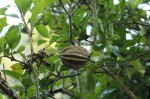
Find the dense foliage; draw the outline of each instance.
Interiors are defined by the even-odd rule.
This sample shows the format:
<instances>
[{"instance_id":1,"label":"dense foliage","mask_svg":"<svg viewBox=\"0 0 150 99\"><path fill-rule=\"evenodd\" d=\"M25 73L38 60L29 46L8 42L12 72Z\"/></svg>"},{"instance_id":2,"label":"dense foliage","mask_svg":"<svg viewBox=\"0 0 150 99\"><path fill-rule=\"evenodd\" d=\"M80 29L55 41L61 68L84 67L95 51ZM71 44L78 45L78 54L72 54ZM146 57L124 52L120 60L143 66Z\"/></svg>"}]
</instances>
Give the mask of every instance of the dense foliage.
<instances>
[{"instance_id":1,"label":"dense foliage","mask_svg":"<svg viewBox=\"0 0 150 99\"><path fill-rule=\"evenodd\" d=\"M119 0L118 4L114 4L114 0L14 0L17 10L20 14L18 15L12 12L9 16L5 12L14 5L10 5L2 8L0 8L0 32L10 23L7 23L7 17L14 17L19 19L22 21L17 25L10 26L5 35L0 37L0 64L1 68L0 75L0 97L4 97L18 99L50 99L48 98L56 99L61 97L61 99L122 99L150 99L150 32L149 11L142 8L145 5L150 7L150 3L149 0ZM89 61L85 67L76 70L63 65L59 57L59 53L68 45L79 45L87 48L91 55L90 60L94 61L94 63ZM7 70L6 59L8 59L12 62L10 68L12 68ZM15 83L10 82L15 79Z\"/></svg>"}]
</instances>

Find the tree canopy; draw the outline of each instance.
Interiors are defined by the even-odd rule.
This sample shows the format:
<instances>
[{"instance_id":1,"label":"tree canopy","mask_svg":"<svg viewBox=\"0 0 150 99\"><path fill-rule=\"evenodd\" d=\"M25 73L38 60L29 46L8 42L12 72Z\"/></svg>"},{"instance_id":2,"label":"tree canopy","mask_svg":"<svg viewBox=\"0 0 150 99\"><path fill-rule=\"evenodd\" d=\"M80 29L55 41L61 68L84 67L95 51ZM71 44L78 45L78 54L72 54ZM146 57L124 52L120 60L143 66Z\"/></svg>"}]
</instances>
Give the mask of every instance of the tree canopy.
<instances>
[{"instance_id":1,"label":"tree canopy","mask_svg":"<svg viewBox=\"0 0 150 99\"><path fill-rule=\"evenodd\" d=\"M72 0L14 0L15 5L10 5L0 8L0 34L8 24L8 17L12 17L21 20L19 24L10 26L4 35L0 37L0 68L1 66L0 75L0 98L6 97L9 99L62 99L150 99L150 24L149 20L150 16L150 4L149 0ZM85 66L79 69L70 68L62 63L60 57L60 52L69 45L77 45L86 48L90 54L88 62ZM81 49L79 49L81 52L76 51L78 56L68 59L83 58L83 60L78 60L76 64L78 64L88 58L83 56ZM13 13L8 15L5 11L14 6L19 14ZM8 69L6 58L12 61ZM67 57L73 57L67 54ZM147 9L143 8L147 5Z\"/></svg>"}]
</instances>

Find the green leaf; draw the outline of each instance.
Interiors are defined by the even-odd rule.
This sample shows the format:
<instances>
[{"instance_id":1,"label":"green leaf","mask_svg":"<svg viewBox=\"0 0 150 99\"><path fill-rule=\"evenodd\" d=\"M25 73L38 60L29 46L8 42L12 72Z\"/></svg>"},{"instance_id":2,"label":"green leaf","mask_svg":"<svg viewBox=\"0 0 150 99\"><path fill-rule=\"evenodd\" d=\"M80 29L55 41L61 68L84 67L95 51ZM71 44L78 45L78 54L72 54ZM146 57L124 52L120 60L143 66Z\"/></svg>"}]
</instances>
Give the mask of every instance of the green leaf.
<instances>
[{"instance_id":1,"label":"green leaf","mask_svg":"<svg viewBox=\"0 0 150 99\"><path fill-rule=\"evenodd\" d=\"M130 7L131 11L135 11L136 7L143 1L141 0L130 0L127 2L128 6L131 6L131 9Z\"/></svg>"},{"instance_id":2,"label":"green leaf","mask_svg":"<svg viewBox=\"0 0 150 99\"><path fill-rule=\"evenodd\" d=\"M74 89L74 94L76 97L76 99L82 99L81 94L79 92L77 87L75 88Z\"/></svg>"},{"instance_id":3,"label":"green leaf","mask_svg":"<svg viewBox=\"0 0 150 99\"><path fill-rule=\"evenodd\" d=\"M53 63L57 60L59 59L59 55L54 55L49 58L49 63Z\"/></svg>"},{"instance_id":4,"label":"green leaf","mask_svg":"<svg viewBox=\"0 0 150 99\"><path fill-rule=\"evenodd\" d=\"M0 70L3 72L7 75L8 75L15 78L20 81L21 74L13 71L7 70Z\"/></svg>"},{"instance_id":5,"label":"green leaf","mask_svg":"<svg viewBox=\"0 0 150 99\"><path fill-rule=\"evenodd\" d=\"M145 69L143 65L141 64L140 60L136 59L138 60L133 60L129 62L131 66L133 66L137 71L143 75L144 75L145 71Z\"/></svg>"},{"instance_id":6,"label":"green leaf","mask_svg":"<svg viewBox=\"0 0 150 99\"><path fill-rule=\"evenodd\" d=\"M139 32L140 35L143 36L146 34L147 30L143 27L142 27Z\"/></svg>"},{"instance_id":7,"label":"green leaf","mask_svg":"<svg viewBox=\"0 0 150 99\"><path fill-rule=\"evenodd\" d=\"M2 94L1 92L0 95L0 99L3 99Z\"/></svg>"},{"instance_id":8,"label":"green leaf","mask_svg":"<svg viewBox=\"0 0 150 99\"><path fill-rule=\"evenodd\" d=\"M67 71L71 69L72 68L70 68L67 66L63 65L60 67L60 71Z\"/></svg>"},{"instance_id":9,"label":"green leaf","mask_svg":"<svg viewBox=\"0 0 150 99\"><path fill-rule=\"evenodd\" d=\"M6 17L2 17L4 18L0 18L0 33L2 31L4 27L8 25L6 22L7 22L6 19Z\"/></svg>"},{"instance_id":10,"label":"green leaf","mask_svg":"<svg viewBox=\"0 0 150 99\"><path fill-rule=\"evenodd\" d=\"M87 77L87 86L86 91L87 89L89 93L94 93L96 81L96 75L91 72L88 72Z\"/></svg>"},{"instance_id":11,"label":"green leaf","mask_svg":"<svg viewBox=\"0 0 150 99\"><path fill-rule=\"evenodd\" d=\"M0 8L0 15L5 15L5 11L8 9L4 7L5 8Z\"/></svg>"},{"instance_id":12,"label":"green leaf","mask_svg":"<svg viewBox=\"0 0 150 99\"><path fill-rule=\"evenodd\" d=\"M4 49L6 47L4 47L6 43L5 37L4 36L0 38L0 54Z\"/></svg>"},{"instance_id":13,"label":"green leaf","mask_svg":"<svg viewBox=\"0 0 150 99\"><path fill-rule=\"evenodd\" d=\"M110 45L109 47L112 52L117 56L119 56L119 47L117 46L112 46Z\"/></svg>"},{"instance_id":14,"label":"green leaf","mask_svg":"<svg viewBox=\"0 0 150 99\"><path fill-rule=\"evenodd\" d=\"M46 71L48 71L47 67L49 68L49 67L53 67L51 66L48 67L48 66L46 67L44 64L41 64L40 69L40 73L46 73Z\"/></svg>"},{"instance_id":15,"label":"green leaf","mask_svg":"<svg viewBox=\"0 0 150 99\"><path fill-rule=\"evenodd\" d=\"M15 0L15 2L20 11L24 12L22 13L25 14L30 7L32 3L32 0Z\"/></svg>"},{"instance_id":16,"label":"green leaf","mask_svg":"<svg viewBox=\"0 0 150 99\"><path fill-rule=\"evenodd\" d=\"M49 28L53 30L57 27L59 27L58 24L55 23L56 17L55 17L51 15L48 16L54 19L52 20L48 19L50 20L48 26L51 27Z\"/></svg>"},{"instance_id":17,"label":"green leaf","mask_svg":"<svg viewBox=\"0 0 150 99\"><path fill-rule=\"evenodd\" d=\"M135 71L136 70L130 67L127 67L123 69L124 74L125 74L130 80L131 78Z\"/></svg>"},{"instance_id":18,"label":"green leaf","mask_svg":"<svg viewBox=\"0 0 150 99\"><path fill-rule=\"evenodd\" d=\"M48 38L49 38L48 30L47 29L44 25L40 24L42 25L37 25L36 28L37 30L43 37Z\"/></svg>"},{"instance_id":19,"label":"green leaf","mask_svg":"<svg viewBox=\"0 0 150 99\"><path fill-rule=\"evenodd\" d=\"M98 19L99 26L100 32L104 33L102 32L104 32L104 27L101 19Z\"/></svg>"},{"instance_id":20,"label":"green leaf","mask_svg":"<svg viewBox=\"0 0 150 99\"><path fill-rule=\"evenodd\" d=\"M69 35L65 34L67 35L63 35L65 36L59 38L59 40L63 42L64 41L68 40L69 39ZM62 31L62 33L63 33L63 32Z\"/></svg>"},{"instance_id":21,"label":"green leaf","mask_svg":"<svg viewBox=\"0 0 150 99\"><path fill-rule=\"evenodd\" d=\"M145 82L144 80L145 85L150 86L150 77L145 78Z\"/></svg>"},{"instance_id":22,"label":"green leaf","mask_svg":"<svg viewBox=\"0 0 150 99\"><path fill-rule=\"evenodd\" d=\"M57 34L62 33L65 35L68 35L69 30L69 26L67 22L66 21L65 19L64 21L64 15L63 17L62 15L58 17L58 21L59 21L58 25L60 25L57 27L61 27L61 30L57 32L59 33Z\"/></svg>"},{"instance_id":23,"label":"green leaf","mask_svg":"<svg viewBox=\"0 0 150 99\"><path fill-rule=\"evenodd\" d=\"M32 78L27 77L29 78L24 78L22 79L22 83L26 89L27 89L34 84L31 79Z\"/></svg>"},{"instance_id":24,"label":"green leaf","mask_svg":"<svg viewBox=\"0 0 150 99\"><path fill-rule=\"evenodd\" d=\"M11 26L6 34L6 40L10 48L13 49L19 44L21 37L20 31L18 27L14 26L12 26L12 28Z\"/></svg>"},{"instance_id":25,"label":"green leaf","mask_svg":"<svg viewBox=\"0 0 150 99\"><path fill-rule=\"evenodd\" d=\"M49 7L53 0L34 0L34 6L31 11L32 14L31 19L30 19L33 25L36 23L37 19L37 15L43 11L45 7L45 10L48 6Z\"/></svg>"},{"instance_id":26,"label":"green leaf","mask_svg":"<svg viewBox=\"0 0 150 99\"><path fill-rule=\"evenodd\" d=\"M106 47L103 45L98 45L100 46L96 45L93 45L92 48L93 50L97 51L101 51Z\"/></svg>"},{"instance_id":27,"label":"green leaf","mask_svg":"<svg viewBox=\"0 0 150 99\"><path fill-rule=\"evenodd\" d=\"M20 17L16 14L10 14L6 16L17 18L18 18Z\"/></svg>"},{"instance_id":28,"label":"green leaf","mask_svg":"<svg viewBox=\"0 0 150 99\"><path fill-rule=\"evenodd\" d=\"M26 55L24 53L20 53L21 56L25 59L26 59Z\"/></svg>"},{"instance_id":29,"label":"green leaf","mask_svg":"<svg viewBox=\"0 0 150 99\"><path fill-rule=\"evenodd\" d=\"M36 93L35 85L33 85L27 89L27 94L28 98L32 98Z\"/></svg>"},{"instance_id":30,"label":"green leaf","mask_svg":"<svg viewBox=\"0 0 150 99\"><path fill-rule=\"evenodd\" d=\"M3 53L4 55L8 55L9 57L10 53L10 47L6 48L3 50Z\"/></svg>"},{"instance_id":31,"label":"green leaf","mask_svg":"<svg viewBox=\"0 0 150 99\"><path fill-rule=\"evenodd\" d=\"M84 95L85 99L96 99L96 96L94 94L90 93L85 93Z\"/></svg>"},{"instance_id":32,"label":"green leaf","mask_svg":"<svg viewBox=\"0 0 150 99\"><path fill-rule=\"evenodd\" d=\"M52 43L57 41L60 37L59 35L52 35L51 39L50 40L50 44L52 44Z\"/></svg>"},{"instance_id":33,"label":"green leaf","mask_svg":"<svg viewBox=\"0 0 150 99\"><path fill-rule=\"evenodd\" d=\"M22 64L18 63L13 64L10 68L13 69L11 70L17 73L22 74L24 70L23 71L23 67Z\"/></svg>"},{"instance_id":34,"label":"green leaf","mask_svg":"<svg viewBox=\"0 0 150 99\"><path fill-rule=\"evenodd\" d=\"M14 52L15 54L20 53L25 49L25 46L20 46L17 51Z\"/></svg>"},{"instance_id":35,"label":"green leaf","mask_svg":"<svg viewBox=\"0 0 150 99\"><path fill-rule=\"evenodd\" d=\"M85 6L82 6L82 7L78 9L75 13L75 16L73 20L74 24L78 26L83 19L85 17L83 17L85 13L84 10L85 10Z\"/></svg>"},{"instance_id":36,"label":"green leaf","mask_svg":"<svg viewBox=\"0 0 150 99\"><path fill-rule=\"evenodd\" d=\"M39 45L43 44L47 42L47 40L38 40L38 45Z\"/></svg>"},{"instance_id":37,"label":"green leaf","mask_svg":"<svg viewBox=\"0 0 150 99\"><path fill-rule=\"evenodd\" d=\"M110 32L111 36L115 35L114 34L114 28L113 23L109 23L109 29L108 29Z\"/></svg>"},{"instance_id":38,"label":"green leaf","mask_svg":"<svg viewBox=\"0 0 150 99\"><path fill-rule=\"evenodd\" d=\"M121 37L117 34L113 34L113 36L109 39L112 40L121 40Z\"/></svg>"},{"instance_id":39,"label":"green leaf","mask_svg":"<svg viewBox=\"0 0 150 99\"><path fill-rule=\"evenodd\" d=\"M144 17L148 14L147 13L146 11L142 9L138 9L138 15L142 16L140 17Z\"/></svg>"},{"instance_id":40,"label":"green leaf","mask_svg":"<svg viewBox=\"0 0 150 99\"><path fill-rule=\"evenodd\" d=\"M126 62L126 58L122 57L123 56L119 56L118 58L117 56L117 61L119 61Z\"/></svg>"},{"instance_id":41,"label":"green leaf","mask_svg":"<svg viewBox=\"0 0 150 99\"><path fill-rule=\"evenodd\" d=\"M0 57L0 65L2 62L2 57Z\"/></svg>"}]
</instances>

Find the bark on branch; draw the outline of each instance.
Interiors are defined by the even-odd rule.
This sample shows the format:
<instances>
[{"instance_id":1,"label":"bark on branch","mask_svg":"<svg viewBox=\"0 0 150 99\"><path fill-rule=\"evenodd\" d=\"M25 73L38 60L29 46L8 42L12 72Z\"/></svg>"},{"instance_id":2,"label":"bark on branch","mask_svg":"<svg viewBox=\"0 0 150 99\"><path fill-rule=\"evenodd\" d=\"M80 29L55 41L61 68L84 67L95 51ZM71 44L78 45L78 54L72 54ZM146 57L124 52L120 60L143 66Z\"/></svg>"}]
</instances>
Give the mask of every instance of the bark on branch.
<instances>
[{"instance_id":1,"label":"bark on branch","mask_svg":"<svg viewBox=\"0 0 150 99\"><path fill-rule=\"evenodd\" d=\"M137 99L136 95L128 88L126 88L128 87L124 85L120 80L114 73L115 72L110 71L107 67L103 67L103 70L107 72L116 82L118 85L119 83L119 85L126 94L132 99Z\"/></svg>"}]
</instances>

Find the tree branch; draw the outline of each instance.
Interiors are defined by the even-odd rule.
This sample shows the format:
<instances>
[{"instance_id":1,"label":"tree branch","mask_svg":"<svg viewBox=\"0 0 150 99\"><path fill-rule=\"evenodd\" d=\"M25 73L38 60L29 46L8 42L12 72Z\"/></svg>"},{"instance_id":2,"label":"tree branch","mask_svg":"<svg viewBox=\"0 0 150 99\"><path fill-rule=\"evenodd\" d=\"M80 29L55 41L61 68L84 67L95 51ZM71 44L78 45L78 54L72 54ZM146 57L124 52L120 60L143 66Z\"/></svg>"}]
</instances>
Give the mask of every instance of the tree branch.
<instances>
[{"instance_id":1,"label":"tree branch","mask_svg":"<svg viewBox=\"0 0 150 99\"><path fill-rule=\"evenodd\" d=\"M137 98L134 93L123 84L120 80L113 72L114 71L110 71L106 66L102 68L102 69L108 73L116 82L118 85L119 83L119 85L126 94L132 99L137 99Z\"/></svg>"},{"instance_id":2,"label":"tree branch","mask_svg":"<svg viewBox=\"0 0 150 99\"><path fill-rule=\"evenodd\" d=\"M31 65L25 62L23 62L13 57L8 56L4 55L4 57L5 57L11 60L11 61L15 61L28 66Z\"/></svg>"},{"instance_id":3,"label":"tree branch","mask_svg":"<svg viewBox=\"0 0 150 99\"><path fill-rule=\"evenodd\" d=\"M0 89L6 94L14 99L22 99L20 98L19 98L15 92L7 85L6 81L2 78L1 73L0 74Z\"/></svg>"}]
</instances>

